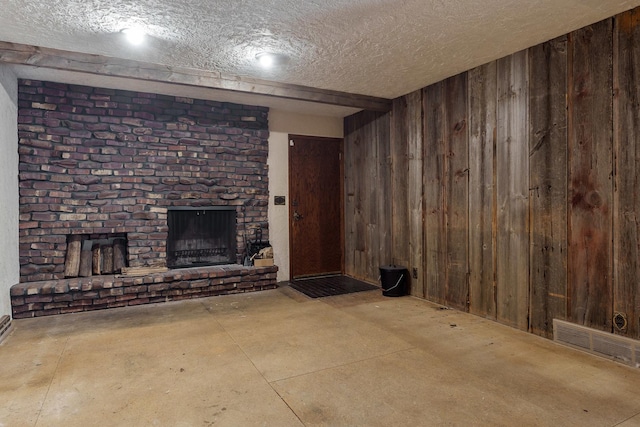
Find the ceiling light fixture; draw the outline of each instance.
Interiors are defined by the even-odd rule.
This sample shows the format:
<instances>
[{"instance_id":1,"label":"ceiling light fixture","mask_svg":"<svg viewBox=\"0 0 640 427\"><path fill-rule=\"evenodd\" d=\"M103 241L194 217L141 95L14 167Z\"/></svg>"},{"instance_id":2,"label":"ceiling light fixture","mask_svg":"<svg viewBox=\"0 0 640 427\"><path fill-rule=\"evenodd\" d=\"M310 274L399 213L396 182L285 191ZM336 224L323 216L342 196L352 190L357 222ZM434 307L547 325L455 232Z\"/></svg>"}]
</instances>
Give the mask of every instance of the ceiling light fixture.
<instances>
[{"instance_id":1,"label":"ceiling light fixture","mask_svg":"<svg viewBox=\"0 0 640 427\"><path fill-rule=\"evenodd\" d=\"M271 68L277 65L285 64L288 60L288 57L286 55L269 52L261 52L256 54L256 58L261 66L264 68Z\"/></svg>"},{"instance_id":2,"label":"ceiling light fixture","mask_svg":"<svg viewBox=\"0 0 640 427\"><path fill-rule=\"evenodd\" d=\"M274 64L274 55L268 52L259 52L261 53L256 54L256 58L261 66L265 68L271 68Z\"/></svg>"},{"instance_id":3,"label":"ceiling light fixture","mask_svg":"<svg viewBox=\"0 0 640 427\"><path fill-rule=\"evenodd\" d=\"M143 43L147 34L143 30L136 28L126 28L120 31L125 35L128 42L134 45L139 45Z\"/></svg>"}]
</instances>

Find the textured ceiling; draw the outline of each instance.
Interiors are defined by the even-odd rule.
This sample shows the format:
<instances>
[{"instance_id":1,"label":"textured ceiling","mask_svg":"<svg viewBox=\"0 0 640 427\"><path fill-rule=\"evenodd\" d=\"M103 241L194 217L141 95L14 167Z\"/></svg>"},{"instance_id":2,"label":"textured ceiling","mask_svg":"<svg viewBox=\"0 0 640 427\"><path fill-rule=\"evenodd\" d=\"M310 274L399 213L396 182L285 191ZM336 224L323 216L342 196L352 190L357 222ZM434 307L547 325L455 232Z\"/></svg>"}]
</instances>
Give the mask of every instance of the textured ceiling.
<instances>
[{"instance_id":1,"label":"textured ceiling","mask_svg":"<svg viewBox=\"0 0 640 427\"><path fill-rule=\"evenodd\" d=\"M639 0L291 0L3 0L0 15L0 40L18 43L220 72L228 74L387 98L395 98L452 75L640 5ZM255 54L265 50L286 54L290 59L286 64L269 71L262 70L255 61ZM126 27L142 27L151 35L146 44L138 47L127 45L119 31Z\"/></svg>"}]
</instances>

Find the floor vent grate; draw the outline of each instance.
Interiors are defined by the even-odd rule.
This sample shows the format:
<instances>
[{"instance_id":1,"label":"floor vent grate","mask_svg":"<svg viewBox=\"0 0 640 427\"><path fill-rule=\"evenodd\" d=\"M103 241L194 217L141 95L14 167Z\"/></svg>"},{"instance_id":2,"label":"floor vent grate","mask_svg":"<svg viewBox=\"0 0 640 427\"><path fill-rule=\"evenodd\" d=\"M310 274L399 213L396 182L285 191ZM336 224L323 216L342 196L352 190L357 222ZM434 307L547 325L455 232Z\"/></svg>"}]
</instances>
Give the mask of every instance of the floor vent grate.
<instances>
[{"instance_id":1,"label":"floor vent grate","mask_svg":"<svg viewBox=\"0 0 640 427\"><path fill-rule=\"evenodd\" d=\"M640 341L635 340L564 321L556 319L553 320L554 337L554 341L587 351L593 354L599 355L633 367L640 368Z\"/></svg>"},{"instance_id":2,"label":"floor vent grate","mask_svg":"<svg viewBox=\"0 0 640 427\"><path fill-rule=\"evenodd\" d=\"M10 331L12 325L10 316L6 315L0 317L0 343L7 336Z\"/></svg>"}]
</instances>

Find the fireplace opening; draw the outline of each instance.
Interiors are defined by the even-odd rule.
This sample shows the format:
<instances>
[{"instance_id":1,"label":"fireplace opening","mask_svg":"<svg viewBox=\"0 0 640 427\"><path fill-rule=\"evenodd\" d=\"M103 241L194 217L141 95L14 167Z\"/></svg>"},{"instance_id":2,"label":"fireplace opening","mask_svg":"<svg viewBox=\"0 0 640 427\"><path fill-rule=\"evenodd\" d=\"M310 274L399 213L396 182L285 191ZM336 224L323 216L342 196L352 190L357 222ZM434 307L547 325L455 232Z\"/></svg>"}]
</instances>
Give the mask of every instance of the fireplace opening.
<instances>
[{"instance_id":1,"label":"fireplace opening","mask_svg":"<svg viewBox=\"0 0 640 427\"><path fill-rule=\"evenodd\" d=\"M236 212L234 207L208 207L206 208L171 208L168 213L167 267L172 268L184 268L188 267L230 264L236 263Z\"/></svg>"}]
</instances>

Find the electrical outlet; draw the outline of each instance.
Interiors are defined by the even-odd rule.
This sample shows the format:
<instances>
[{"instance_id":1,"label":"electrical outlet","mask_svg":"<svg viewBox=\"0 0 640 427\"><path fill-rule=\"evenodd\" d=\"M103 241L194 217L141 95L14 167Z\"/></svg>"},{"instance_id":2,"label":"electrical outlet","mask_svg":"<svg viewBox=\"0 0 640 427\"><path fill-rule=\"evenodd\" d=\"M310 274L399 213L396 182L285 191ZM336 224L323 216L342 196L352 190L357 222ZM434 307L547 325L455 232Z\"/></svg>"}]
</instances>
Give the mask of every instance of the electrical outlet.
<instances>
[{"instance_id":1,"label":"electrical outlet","mask_svg":"<svg viewBox=\"0 0 640 427\"><path fill-rule=\"evenodd\" d=\"M418 270L417 268L413 268L412 271L412 275L413 279L418 279Z\"/></svg>"}]
</instances>

